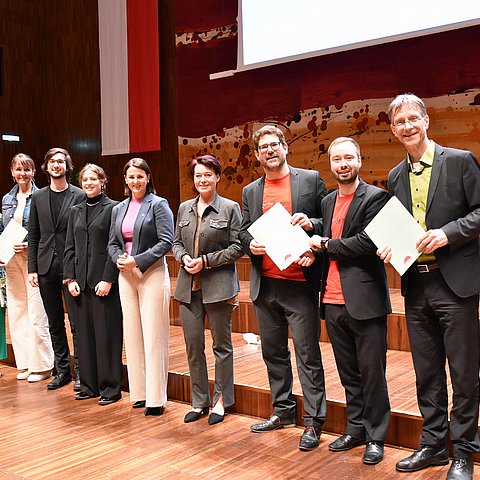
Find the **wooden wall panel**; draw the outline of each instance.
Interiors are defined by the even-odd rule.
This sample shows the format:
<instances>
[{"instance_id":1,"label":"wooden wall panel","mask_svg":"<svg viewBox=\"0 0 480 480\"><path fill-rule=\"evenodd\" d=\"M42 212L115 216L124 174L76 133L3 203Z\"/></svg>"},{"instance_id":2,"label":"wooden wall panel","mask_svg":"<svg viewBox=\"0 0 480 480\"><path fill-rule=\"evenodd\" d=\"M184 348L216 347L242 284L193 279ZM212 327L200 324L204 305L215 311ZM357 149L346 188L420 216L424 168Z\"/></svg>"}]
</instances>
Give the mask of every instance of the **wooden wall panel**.
<instances>
[{"instance_id":1,"label":"wooden wall panel","mask_svg":"<svg viewBox=\"0 0 480 480\"><path fill-rule=\"evenodd\" d=\"M41 43L41 28L31 26L32 19L37 19L37 7L36 2L20 2L13 0L5 0L0 3L0 44L3 48L4 69L3 74L3 93L0 97L0 134L7 133L19 135L21 139L21 143L13 143L0 141L0 159L2 170L0 176L0 194L2 195L12 187L13 183L9 170L10 161L12 156L20 150L30 154L34 159L38 159L42 152L40 131L36 126L42 107L43 96L42 89L43 84L39 69L39 65L44 57L44 53L40 47Z\"/></svg>"},{"instance_id":2,"label":"wooden wall panel","mask_svg":"<svg viewBox=\"0 0 480 480\"><path fill-rule=\"evenodd\" d=\"M19 2L15 0L3 0L0 4L0 45L4 46L5 68L5 94L0 99L0 131L16 133L23 137L20 144L0 143L0 157L2 168L6 173L12 154L22 151L31 155L37 162L37 184L46 185L46 177L38 170L45 152L53 146L62 146L70 151L77 171L87 162L97 163L104 167L110 178L108 191L111 198L124 199L122 169L126 161L134 156L142 156L150 165L158 194L168 198L174 212L179 204L175 85L175 67L174 2L159 2L160 34L160 46L162 151L156 152L101 157L98 27L97 0L77 0L65 1L37 0L33 2ZM12 185L9 174L0 178L0 194L6 192Z\"/></svg>"}]
</instances>

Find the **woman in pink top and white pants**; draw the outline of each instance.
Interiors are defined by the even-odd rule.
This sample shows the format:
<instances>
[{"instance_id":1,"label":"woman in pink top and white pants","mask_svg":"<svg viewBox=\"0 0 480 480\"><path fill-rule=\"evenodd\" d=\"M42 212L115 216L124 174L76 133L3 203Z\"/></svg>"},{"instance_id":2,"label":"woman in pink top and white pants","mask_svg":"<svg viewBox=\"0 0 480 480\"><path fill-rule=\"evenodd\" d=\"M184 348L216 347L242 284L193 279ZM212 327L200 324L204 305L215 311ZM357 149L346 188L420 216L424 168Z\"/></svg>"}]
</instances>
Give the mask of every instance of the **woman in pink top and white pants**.
<instances>
[{"instance_id":1,"label":"woman in pink top and white pants","mask_svg":"<svg viewBox=\"0 0 480 480\"><path fill-rule=\"evenodd\" d=\"M168 270L164 256L172 246L174 231L173 214L169 207L167 200L156 195L149 166L143 159L135 158L127 162L124 168L125 193L130 197L113 208L108 251L120 271L119 278L119 288L124 320L124 336L129 380L130 398L134 403L133 408L145 408L144 415L162 415L167 399L169 321L170 282Z\"/></svg>"}]
</instances>

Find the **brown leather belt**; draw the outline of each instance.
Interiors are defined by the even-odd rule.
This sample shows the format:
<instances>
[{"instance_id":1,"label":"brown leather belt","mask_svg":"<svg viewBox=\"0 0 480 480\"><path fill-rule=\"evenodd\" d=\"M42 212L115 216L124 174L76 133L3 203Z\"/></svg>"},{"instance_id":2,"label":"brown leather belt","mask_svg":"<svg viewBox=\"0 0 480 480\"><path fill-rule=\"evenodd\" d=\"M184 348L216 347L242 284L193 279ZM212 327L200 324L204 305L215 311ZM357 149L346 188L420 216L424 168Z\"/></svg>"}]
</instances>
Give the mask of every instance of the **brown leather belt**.
<instances>
[{"instance_id":1,"label":"brown leather belt","mask_svg":"<svg viewBox=\"0 0 480 480\"><path fill-rule=\"evenodd\" d=\"M416 272L419 273L428 273L433 270L438 269L441 267L436 263L430 263L428 264L415 264L414 267Z\"/></svg>"}]
</instances>

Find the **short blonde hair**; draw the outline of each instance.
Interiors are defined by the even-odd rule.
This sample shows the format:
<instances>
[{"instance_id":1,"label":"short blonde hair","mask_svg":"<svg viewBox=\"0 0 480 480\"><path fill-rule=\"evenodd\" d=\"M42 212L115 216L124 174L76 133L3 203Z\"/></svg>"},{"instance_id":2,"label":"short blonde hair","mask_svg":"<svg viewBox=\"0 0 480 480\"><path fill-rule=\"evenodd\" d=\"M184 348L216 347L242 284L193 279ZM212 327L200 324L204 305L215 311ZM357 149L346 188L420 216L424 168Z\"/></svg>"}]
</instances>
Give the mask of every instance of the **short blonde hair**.
<instances>
[{"instance_id":1,"label":"short blonde hair","mask_svg":"<svg viewBox=\"0 0 480 480\"><path fill-rule=\"evenodd\" d=\"M349 143L353 144L356 150L358 157L361 158L360 146L359 145L357 141L350 137L339 137L334 140L331 143L328 149L328 156L330 160L330 157L331 149L335 146L339 144L348 142Z\"/></svg>"}]
</instances>

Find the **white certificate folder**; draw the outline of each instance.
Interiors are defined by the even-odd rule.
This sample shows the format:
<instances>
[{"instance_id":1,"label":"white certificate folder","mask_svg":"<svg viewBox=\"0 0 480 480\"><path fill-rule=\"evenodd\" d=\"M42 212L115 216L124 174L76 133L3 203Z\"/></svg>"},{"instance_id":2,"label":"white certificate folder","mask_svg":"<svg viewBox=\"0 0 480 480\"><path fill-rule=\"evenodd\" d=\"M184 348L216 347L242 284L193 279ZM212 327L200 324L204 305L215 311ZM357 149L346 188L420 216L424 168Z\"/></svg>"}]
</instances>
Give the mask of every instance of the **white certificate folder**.
<instances>
[{"instance_id":1,"label":"white certificate folder","mask_svg":"<svg viewBox=\"0 0 480 480\"><path fill-rule=\"evenodd\" d=\"M291 224L291 215L281 203L276 203L247 229L256 241L265 246L267 254L280 270L284 270L304 253L310 249L309 244L310 238L300 226Z\"/></svg>"},{"instance_id":2,"label":"white certificate folder","mask_svg":"<svg viewBox=\"0 0 480 480\"><path fill-rule=\"evenodd\" d=\"M392 256L390 262L395 269L400 275L404 274L420 255L416 248L416 242L425 232L421 226L402 204L394 195L378 213L365 229L366 233L378 248L382 248L386 246L391 246Z\"/></svg>"},{"instance_id":3,"label":"white certificate folder","mask_svg":"<svg viewBox=\"0 0 480 480\"><path fill-rule=\"evenodd\" d=\"M0 236L0 260L6 265L11 259L15 253L13 247L15 244L19 244L23 242L28 233L28 231L21 225L12 219L9 222Z\"/></svg>"}]
</instances>

